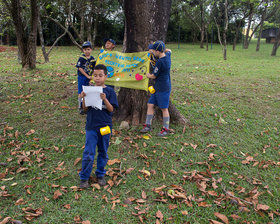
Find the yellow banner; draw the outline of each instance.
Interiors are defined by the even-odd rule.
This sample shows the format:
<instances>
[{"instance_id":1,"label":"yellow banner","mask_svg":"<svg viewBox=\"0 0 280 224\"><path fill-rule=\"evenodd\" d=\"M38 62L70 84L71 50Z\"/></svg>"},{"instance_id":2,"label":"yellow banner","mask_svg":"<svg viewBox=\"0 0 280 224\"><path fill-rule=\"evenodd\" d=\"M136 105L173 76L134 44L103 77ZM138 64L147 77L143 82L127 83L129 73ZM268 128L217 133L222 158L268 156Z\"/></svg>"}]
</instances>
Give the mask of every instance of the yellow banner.
<instances>
[{"instance_id":1,"label":"yellow banner","mask_svg":"<svg viewBox=\"0 0 280 224\"><path fill-rule=\"evenodd\" d=\"M147 91L148 87L148 79L146 75L149 71L149 66L150 64L148 52L123 53L115 51L104 51L99 54L96 64L103 64L107 67L108 73L108 77L105 84L110 85L128 88L135 89L143 90Z\"/></svg>"}]
</instances>

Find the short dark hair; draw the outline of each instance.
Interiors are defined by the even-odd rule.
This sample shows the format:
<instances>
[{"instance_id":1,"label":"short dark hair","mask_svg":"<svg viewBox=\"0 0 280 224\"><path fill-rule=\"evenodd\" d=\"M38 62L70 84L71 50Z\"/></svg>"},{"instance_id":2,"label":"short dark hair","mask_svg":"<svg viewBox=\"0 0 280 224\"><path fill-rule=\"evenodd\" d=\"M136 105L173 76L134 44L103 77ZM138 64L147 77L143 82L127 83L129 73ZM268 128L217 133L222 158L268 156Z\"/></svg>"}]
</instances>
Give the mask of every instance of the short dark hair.
<instances>
[{"instance_id":1,"label":"short dark hair","mask_svg":"<svg viewBox=\"0 0 280 224\"><path fill-rule=\"evenodd\" d=\"M103 64L97 64L94 69L95 70L103 70L105 75L107 75L107 67Z\"/></svg>"}]
</instances>

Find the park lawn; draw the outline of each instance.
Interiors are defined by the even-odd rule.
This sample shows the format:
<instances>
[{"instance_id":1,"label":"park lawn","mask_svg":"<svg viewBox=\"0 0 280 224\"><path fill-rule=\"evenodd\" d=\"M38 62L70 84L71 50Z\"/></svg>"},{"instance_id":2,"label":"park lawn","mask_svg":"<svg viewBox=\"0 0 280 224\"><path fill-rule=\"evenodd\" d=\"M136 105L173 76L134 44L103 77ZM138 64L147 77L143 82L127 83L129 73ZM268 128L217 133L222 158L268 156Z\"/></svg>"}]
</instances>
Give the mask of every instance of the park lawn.
<instances>
[{"instance_id":1,"label":"park lawn","mask_svg":"<svg viewBox=\"0 0 280 224\"><path fill-rule=\"evenodd\" d=\"M218 44L208 51L200 49L198 45L180 44L180 50L175 43L166 45L172 49L172 100L189 121L185 127L172 125L173 133L167 138L159 138L155 136L161 126L157 121L151 135L141 135L138 131L141 127L133 127L128 130L120 130L116 124L109 151L110 163L107 167L108 186L99 188L94 182L90 189L81 191L77 187L79 183L78 172L81 168L81 160L85 136L85 116L78 115L77 104L77 80L75 65L79 55L79 49L72 47L58 47L51 54L50 63L44 64L39 50L37 69L32 71L22 71L16 60L17 53L13 51L0 52L0 106L1 110L0 131L1 148L0 155L0 221L7 217L27 223L81 223L87 220L94 223L208 223L212 220L228 223L280 223L280 141L279 137L280 109L280 69L279 56L270 57L272 45L262 43L260 52L255 52L255 42L246 50L238 46L235 52L228 46L228 60L223 61L221 48ZM94 57L98 54L98 49L92 53Z\"/></svg>"}]
</instances>

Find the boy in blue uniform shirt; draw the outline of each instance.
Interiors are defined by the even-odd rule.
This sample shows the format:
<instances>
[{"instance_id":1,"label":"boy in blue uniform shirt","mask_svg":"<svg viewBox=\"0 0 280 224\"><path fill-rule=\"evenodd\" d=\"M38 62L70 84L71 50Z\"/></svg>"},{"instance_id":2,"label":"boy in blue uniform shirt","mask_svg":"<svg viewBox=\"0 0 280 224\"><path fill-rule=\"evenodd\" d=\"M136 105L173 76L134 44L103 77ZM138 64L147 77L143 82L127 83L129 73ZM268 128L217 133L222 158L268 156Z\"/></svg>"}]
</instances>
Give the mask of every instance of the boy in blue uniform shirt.
<instances>
[{"instance_id":1,"label":"boy in blue uniform shirt","mask_svg":"<svg viewBox=\"0 0 280 224\"><path fill-rule=\"evenodd\" d=\"M152 49L154 56L159 59L157 60L152 74L148 73L147 77L155 80L154 89L155 89L155 93L151 95L147 105L148 106L146 120L144 127L140 132L145 133L151 131L151 125L154 112L154 105L157 105L161 109L163 117L163 125L162 129L158 134L158 136L164 136L168 134L169 130L170 117L168 109L169 105L169 99L171 91L171 81L170 77L171 59L171 50L165 49L165 44L161 41L156 41L150 48Z\"/></svg>"},{"instance_id":2,"label":"boy in blue uniform shirt","mask_svg":"<svg viewBox=\"0 0 280 224\"><path fill-rule=\"evenodd\" d=\"M94 57L90 55L92 51L92 46L90 42L88 41L86 42L84 42L82 46L83 54L81 57L79 57L76 67L78 68L77 75L78 73L78 100L79 110L80 114L84 114L84 112L81 105L82 104L81 99L82 85L87 86L89 85L89 81L92 79L91 75L93 71L96 61Z\"/></svg>"},{"instance_id":3,"label":"boy in blue uniform shirt","mask_svg":"<svg viewBox=\"0 0 280 224\"><path fill-rule=\"evenodd\" d=\"M85 188L89 187L89 179L92 171L94 159L96 152L96 146L98 147L97 168L95 172L99 185L103 186L107 184L106 183L104 176L106 172L105 167L108 160L108 156L107 151L109 146L110 134L105 135L101 135L100 128L108 126L112 129L112 116L114 108L118 108L118 103L115 91L104 84L107 77L107 70L106 66L102 64L95 65L93 76L93 80L96 86L103 86L103 93L100 94L100 97L103 101L102 110L97 109L92 107L85 107L85 100L83 99L83 109L87 112L86 131L86 137L85 148L83 154L82 165L82 169L80 173L79 172L81 182L80 183L80 188ZM81 95L84 99L85 95L87 95L83 92L81 92Z\"/></svg>"}]
</instances>

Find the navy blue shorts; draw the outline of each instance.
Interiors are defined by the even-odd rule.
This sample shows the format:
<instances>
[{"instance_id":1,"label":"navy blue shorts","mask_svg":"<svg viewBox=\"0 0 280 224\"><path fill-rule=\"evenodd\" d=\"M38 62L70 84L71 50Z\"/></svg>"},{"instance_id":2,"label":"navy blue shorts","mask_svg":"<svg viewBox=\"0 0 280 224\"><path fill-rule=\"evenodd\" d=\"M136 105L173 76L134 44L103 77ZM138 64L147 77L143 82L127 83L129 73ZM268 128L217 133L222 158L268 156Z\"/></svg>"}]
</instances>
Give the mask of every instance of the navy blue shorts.
<instances>
[{"instance_id":1,"label":"navy blue shorts","mask_svg":"<svg viewBox=\"0 0 280 224\"><path fill-rule=\"evenodd\" d=\"M88 79L83 75L78 75L78 94L79 94L83 91L82 87L83 85L85 86L89 86L89 84L90 80Z\"/></svg>"},{"instance_id":2,"label":"navy blue shorts","mask_svg":"<svg viewBox=\"0 0 280 224\"><path fill-rule=\"evenodd\" d=\"M157 105L159 108L164 109L168 108L169 106L169 101L170 93L169 91L167 92L156 92L150 96L148 103L151 104Z\"/></svg>"}]
</instances>

